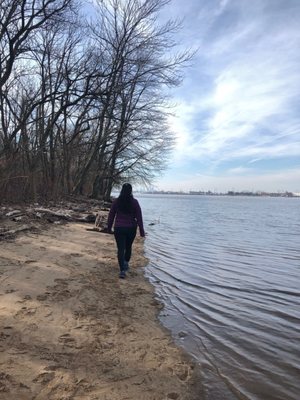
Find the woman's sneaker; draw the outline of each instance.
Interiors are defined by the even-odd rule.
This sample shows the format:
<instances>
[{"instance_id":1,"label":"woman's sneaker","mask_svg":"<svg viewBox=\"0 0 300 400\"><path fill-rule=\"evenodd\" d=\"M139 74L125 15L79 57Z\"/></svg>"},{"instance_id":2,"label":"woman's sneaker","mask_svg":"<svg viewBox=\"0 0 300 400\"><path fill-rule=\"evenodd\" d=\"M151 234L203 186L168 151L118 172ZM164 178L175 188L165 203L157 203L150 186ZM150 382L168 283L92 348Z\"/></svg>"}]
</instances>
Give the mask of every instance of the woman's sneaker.
<instances>
[{"instance_id":1,"label":"woman's sneaker","mask_svg":"<svg viewBox=\"0 0 300 400\"><path fill-rule=\"evenodd\" d=\"M125 271L121 271L119 275L119 278L124 279L126 276L126 272Z\"/></svg>"}]
</instances>

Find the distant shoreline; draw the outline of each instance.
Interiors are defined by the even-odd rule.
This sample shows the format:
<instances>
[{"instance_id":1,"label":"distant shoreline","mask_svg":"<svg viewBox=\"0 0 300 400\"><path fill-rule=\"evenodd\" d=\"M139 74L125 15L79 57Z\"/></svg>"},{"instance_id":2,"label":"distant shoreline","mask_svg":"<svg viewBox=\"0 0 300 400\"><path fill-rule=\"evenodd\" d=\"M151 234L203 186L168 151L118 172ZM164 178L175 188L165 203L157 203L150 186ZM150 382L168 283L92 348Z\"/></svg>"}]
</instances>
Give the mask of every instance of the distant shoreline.
<instances>
[{"instance_id":1,"label":"distant shoreline","mask_svg":"<svg viewBox=\"0 0 300 400\"><path fill-rule=\"evenodd\" d=\"M240 192L230 191L226 193L222 193L207 191L208 192L196 191L188 191L190 192L176 191L141 191L136 193L140 194L144 194L167 195L189 195L193 196L197 195L202 196L222 196L233 197L237 196L252 197L275 197L300 198L300 193L288 192L272 193L274 192Z\"/></svg>"}]
</instances>

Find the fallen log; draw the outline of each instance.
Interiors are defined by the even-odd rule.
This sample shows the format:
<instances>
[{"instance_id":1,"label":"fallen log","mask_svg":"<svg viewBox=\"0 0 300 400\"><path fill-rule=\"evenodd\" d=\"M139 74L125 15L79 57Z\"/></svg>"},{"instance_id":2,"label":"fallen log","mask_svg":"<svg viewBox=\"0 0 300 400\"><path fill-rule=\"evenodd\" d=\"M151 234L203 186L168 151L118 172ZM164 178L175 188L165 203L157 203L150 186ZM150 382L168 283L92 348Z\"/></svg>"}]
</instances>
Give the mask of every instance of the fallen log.
<instances>
[{"instance_id":1,"label":"fallen log","mask_svg":"<svg viewBox=\"0 0 300 400\"><path fill-rule=\"evenodd\" d=\"M0 236L12 236L16 234L17 233L24 231L36 229L36 228L37 227L28 225L24 225L19 227L18 227L14 229L0 231Z\"/></svg>"},{"instance_id":2,"label":"fallen log","mask_svg":"<svg viewBox=\"0 0 300 400\"><path fill-rule=\"evenodd\" d=\"M34 210L39 218L41 217L41 214L46 214L47 216L51 216L70 221L74 219L72 217L70 214L66 213L59 212L48 209L42 208L35 208Z\"/></svg>"}]
</instances>

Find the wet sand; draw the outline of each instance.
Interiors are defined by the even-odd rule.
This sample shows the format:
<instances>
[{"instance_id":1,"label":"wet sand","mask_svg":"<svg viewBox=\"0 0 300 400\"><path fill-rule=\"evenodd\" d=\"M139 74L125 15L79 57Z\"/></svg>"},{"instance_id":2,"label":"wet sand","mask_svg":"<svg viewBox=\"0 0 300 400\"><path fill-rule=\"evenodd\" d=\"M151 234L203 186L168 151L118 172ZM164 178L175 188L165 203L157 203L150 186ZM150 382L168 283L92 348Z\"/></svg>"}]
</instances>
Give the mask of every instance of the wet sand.
<instances>
[{"instance_id":1,"label":"wet sand","mask_svg":"<svg viewBox=\"0 0 300 400\"><path fill-rule=\"evenodd\" d=\"M119 280L114 236L86 230L87 224L73 223L34 233L23 234L8 242L0 242L0 400L126 400L201 400L200 378L198 369L182 350L175 346L168 332L159 324L157 316L160 305L155 299L153 289L143 276L143 267L146 261L143 255L143 241L139 239L135 241L130 272L125 280Z\"/></svg>"}]
</instances>

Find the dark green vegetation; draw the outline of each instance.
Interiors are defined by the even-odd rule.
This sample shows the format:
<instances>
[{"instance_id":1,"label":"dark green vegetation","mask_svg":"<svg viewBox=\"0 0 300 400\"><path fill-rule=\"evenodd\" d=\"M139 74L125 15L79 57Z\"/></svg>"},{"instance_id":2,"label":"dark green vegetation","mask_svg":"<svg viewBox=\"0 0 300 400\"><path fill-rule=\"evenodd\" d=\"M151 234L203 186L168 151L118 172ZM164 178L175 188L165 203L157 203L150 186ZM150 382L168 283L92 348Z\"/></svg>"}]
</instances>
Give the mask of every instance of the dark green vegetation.
<instances>
[{"instance_id":1,"label":"dark green vegetation","mask_svg":"<svg viewBox=\"0 0 300 400\"><path fill-rule=\"evenodd\" d=\"M179 84L181 79L180 70L191 57L185 50L182 54L174 53L176 44L173 39L179 25L175 22L157 23L160 10L170 1L166 0L122 0L99 1L94 6L94 14L90 19L82 4L76 0L2 0L0 6L0 201L6 200L13 201L52 199L71 194L87 195L99 199L108 199L113 187L126 180L148 183L163 169L174 139L168 128L167 121L169 113L167 97L168 89Z\"/></svg>"}]
</instances>

